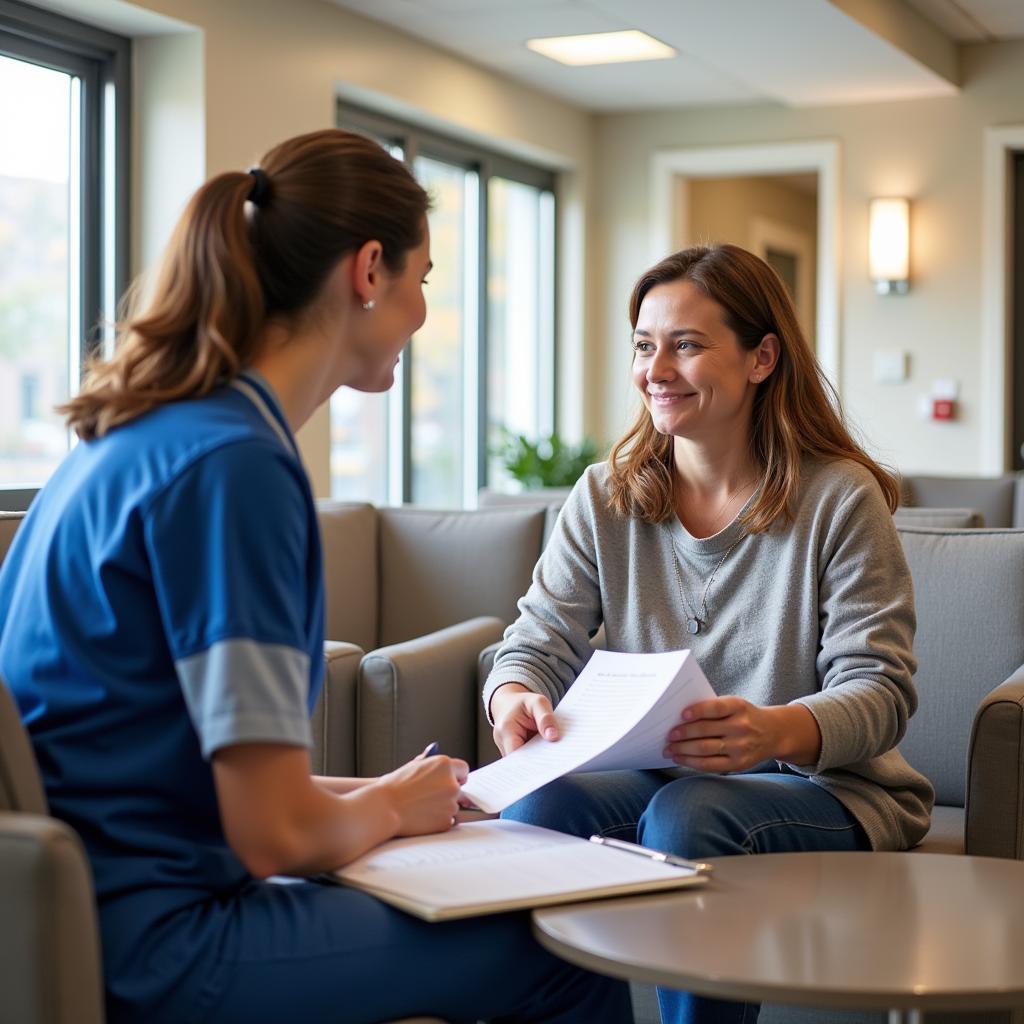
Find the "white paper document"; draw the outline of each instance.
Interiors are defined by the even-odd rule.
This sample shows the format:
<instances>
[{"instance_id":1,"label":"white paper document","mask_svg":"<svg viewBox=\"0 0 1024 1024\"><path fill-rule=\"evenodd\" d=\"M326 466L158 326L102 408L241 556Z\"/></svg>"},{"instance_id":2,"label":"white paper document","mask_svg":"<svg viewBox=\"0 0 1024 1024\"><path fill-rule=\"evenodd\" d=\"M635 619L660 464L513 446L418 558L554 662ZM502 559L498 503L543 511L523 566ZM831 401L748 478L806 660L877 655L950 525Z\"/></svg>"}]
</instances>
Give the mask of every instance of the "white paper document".
<instances>
[{"instance_id":1,"label":"white paper document","mask_svg":"<svg viewBox=\"0 0 1024 1024\"><path fill-rule=\"evenodd\" d=\"M696 870L605 847L575 837L518 822L493 820L463 823L443 833L388 841L335 873L340 880L430 921L607 896L699 885L707 879Z\"/></svg>"},{"instance_id":2,"label":"white paper document","mask_svg":"<svg viewBox=\"0 0 1024 1024\"><path fill-rule=\"evenodd\" d=\"M669 729L679 721L684 707L716 696L690 650L651 654L630 654L597 650L554 711L561 734L555 743L536 736L501 760L471 772L462 791L483 811L496 813L545 784L570 772L672 767L675 763L662 755Z\"/></svg>"}]
</instances>

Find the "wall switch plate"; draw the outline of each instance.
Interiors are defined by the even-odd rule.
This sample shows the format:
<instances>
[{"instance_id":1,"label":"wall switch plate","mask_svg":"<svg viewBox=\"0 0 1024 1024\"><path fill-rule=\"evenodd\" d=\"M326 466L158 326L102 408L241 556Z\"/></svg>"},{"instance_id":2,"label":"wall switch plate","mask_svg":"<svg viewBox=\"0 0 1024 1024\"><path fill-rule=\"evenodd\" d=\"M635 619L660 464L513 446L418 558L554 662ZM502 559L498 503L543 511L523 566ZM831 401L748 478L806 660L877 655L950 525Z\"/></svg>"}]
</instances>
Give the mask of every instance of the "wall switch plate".
<instances>
[{"instance_id":1,"label":"wall switch plate","mask_svg":"<svg viewBox=\"0 0 1024 1024\"><path fill-rule=\"evenodd\" d=\"M909 355L906 351L898 350L876 350L873 354L873 375L876 383L882 383L893 384L906 382L908 378Z\"/></svg>"}]
</instances>

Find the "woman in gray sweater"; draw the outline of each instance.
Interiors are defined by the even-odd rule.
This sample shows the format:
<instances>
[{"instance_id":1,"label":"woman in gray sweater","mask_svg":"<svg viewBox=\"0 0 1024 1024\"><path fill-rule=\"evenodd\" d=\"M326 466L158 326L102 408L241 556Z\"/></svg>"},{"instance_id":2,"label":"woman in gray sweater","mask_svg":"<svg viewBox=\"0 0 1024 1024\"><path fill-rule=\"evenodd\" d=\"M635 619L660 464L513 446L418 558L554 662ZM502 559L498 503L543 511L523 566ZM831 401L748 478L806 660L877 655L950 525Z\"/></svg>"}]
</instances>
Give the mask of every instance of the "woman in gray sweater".
<instances>
[{"instance_id":1,"label":"woman in gray sweater","mask_svg":"<svg viewBox=\"0 0 1024 1024\"><path fill-rule=\"evenodd\" d=\"M804 850L906 849L927 831L933 790L895 749L917 704L912 647L915 621L910 577L891 517L898 495L897 482L855 443L838 412L838 400L813 357L781 280L763 261L737 246L694 247L664 259L640 278L630 299L634 378L644 406L605 464L590 468L570 495L485 687L484 699L499 748L506 754L537 733L556 742L559 730L552 711L590 655L590 639L602 625L609 650L644 652L691 648L718 695L666 723L665 749L679 769L579 774L562 778L514 805L504 815L585 836L600 832L691 857ZM663 1021L702 1023L756 1020L755 1007L659 991Z\"/></svg>"}]
</instances>

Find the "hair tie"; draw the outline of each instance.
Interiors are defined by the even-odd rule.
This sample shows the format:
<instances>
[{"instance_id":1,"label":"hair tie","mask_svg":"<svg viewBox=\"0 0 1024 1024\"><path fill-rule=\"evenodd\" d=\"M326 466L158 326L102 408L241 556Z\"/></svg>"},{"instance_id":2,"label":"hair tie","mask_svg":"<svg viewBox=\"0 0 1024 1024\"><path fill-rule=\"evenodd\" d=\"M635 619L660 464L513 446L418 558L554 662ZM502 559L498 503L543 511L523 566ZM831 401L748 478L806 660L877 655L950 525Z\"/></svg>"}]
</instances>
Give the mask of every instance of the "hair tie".
<instances>
[{"instance_id":1,"label":"hair tie","mask_svg":"<svg viewBox=\"0 0 1024 1024\"><path fill-rule=\"evenodd\" d=\"M246 198L257 207L265 206L270 195L270 180L264 171L258 167L249 168L247 173L253 177L254 181L250 191Z\"/></svg>"}]
</instances>

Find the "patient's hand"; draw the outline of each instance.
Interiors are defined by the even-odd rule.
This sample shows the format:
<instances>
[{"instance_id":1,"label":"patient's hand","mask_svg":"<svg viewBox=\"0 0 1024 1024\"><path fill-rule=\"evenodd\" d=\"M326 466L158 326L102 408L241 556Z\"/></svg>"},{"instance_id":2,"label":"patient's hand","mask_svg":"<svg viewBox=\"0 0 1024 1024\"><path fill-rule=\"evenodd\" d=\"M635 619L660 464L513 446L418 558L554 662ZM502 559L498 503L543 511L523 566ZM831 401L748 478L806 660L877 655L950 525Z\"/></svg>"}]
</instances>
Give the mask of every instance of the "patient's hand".
<instances>
[{"instance_id":1,"label":"patient's hand","mask_svg":"<svg viewBox=\"0 0 1024 1024\"><path fill-rule=\"evenodd\" d=\"M490 710L495 724L493 734L496 745L503 756L507 755L538 733L551 742L559 738L558 726L549 698L536 693L517 683L507 683L498 688L491 697Z\"/></svg>"},{"instance_id":2,"label":"patient's hand","mask_svg":"<svg viewBox=\"0 0 1024 1024\"><path fill-rule=\"evenodd\" d=\"M746 770L766 760L773 759L797 765L814 765L820 756L821 735L812 713L801 704L761 707L735 696L724 696L693 704L682 712L682 724L674 726L668 733L664 755L681 765L709 772L733 772Z\"/></svg>"}]
</instances>

